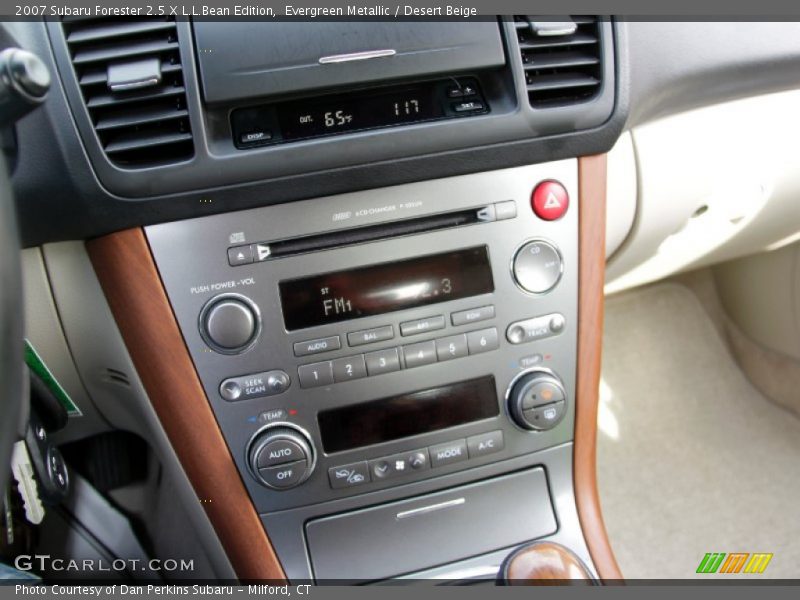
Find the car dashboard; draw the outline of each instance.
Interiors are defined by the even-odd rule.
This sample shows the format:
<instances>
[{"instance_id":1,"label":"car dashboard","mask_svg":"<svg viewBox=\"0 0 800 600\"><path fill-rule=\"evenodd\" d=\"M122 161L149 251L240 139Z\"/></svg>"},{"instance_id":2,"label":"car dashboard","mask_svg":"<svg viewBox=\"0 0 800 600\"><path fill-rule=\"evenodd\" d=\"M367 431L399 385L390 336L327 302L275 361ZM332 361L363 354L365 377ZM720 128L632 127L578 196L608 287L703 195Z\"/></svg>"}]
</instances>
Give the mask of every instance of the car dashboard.
<instances>
[{"instance_id":1,"label":"car dashboard","mask_svg":"<svg viewBox=\"0 0 800 600\"><path fill-rule=\"evenodd\" d=\"M794 23L649 23L598 16L543 17L514 15L449 21L218 21L178 17L65 19L9 22L2 29L3 44L34 51L54 74L48 101L18 124L3 146L13 174L32 312L40 318L28 335L81 405L84 416L60 435L71 441L104 429L135 431L149 442L175 484L175 498L209 562L209 576L225 579L371 583L399 578L454 580L497 577L511 549L534 540L564 545L598 581L621 579L603 524L594 472L604 288L624 289L708 260L743 254L762 242L726 234L680 262L645 263L660 243L698 209L694 201L643 205L648 193L663 199L680 183L636 164L644 156L655 156L668 133L658 123L710 106L753 96L792 94L800 54ZM730 28L765 39L743 56ZM773 242L791 233L775 225L764 234Z\"/></svg>"}]
</instances>

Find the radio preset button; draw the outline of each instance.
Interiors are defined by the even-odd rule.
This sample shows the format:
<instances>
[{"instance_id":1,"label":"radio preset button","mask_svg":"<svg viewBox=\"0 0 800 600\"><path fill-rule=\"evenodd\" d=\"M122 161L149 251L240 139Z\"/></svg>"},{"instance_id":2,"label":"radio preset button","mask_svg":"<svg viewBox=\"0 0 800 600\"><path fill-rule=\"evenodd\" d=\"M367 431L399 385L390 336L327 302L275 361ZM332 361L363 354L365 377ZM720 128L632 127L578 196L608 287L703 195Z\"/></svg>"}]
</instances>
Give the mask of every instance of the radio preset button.
<instances>
[{"instance_id":1,"label":"radio preset button","mask_svg":"<svg viewBox=\"0 0 800 600\"><path fill-rule=\"evenodd\" d=\"M461 439L429 447L432 468L440 467L467 460L468 456L466 441L465 439Z\"/></svg>"},{"instance_id":2,"label":"radio preset button","mask_svg":"<svg viewBox=\"0 0 800 600\"><path fill-rule=\"evenodd\" d=\"M467 333L467 342L470 355L486 352L497 349L499 345L498 333L496 328L490 328L486 329Z\"/></svg>"},{"instance_id":3,"label":"radio preset button","mask_svg":"<svg viewBox=\"0 0 800 600\"><path fill-rule=\"evenodd\" d=\"M451 321L454 326L458 326L491 319L495 317L495 307L492 305L455 312L451 314Z\"/></svg>"},{"instance_id":4,"label":"radio preset button","mask_svg":"<svg viewBox=\"0 0 800 600\"><path fill-rule=\"evenodd\" d=\"M504 447L503 431L499 430L487 433L469 437L467 440L468 453L470 458L476 458L501 451Z\"/></svg>"},{"instance_id":5,"label":"radio preset button","mask_svg":"<svg viewBox=\"0 0 800 600\"><path fill-rule=\"evenodd\" d=\"M550 243L540 240L534 240L523 245L517 253L514 259L512 273L517 284L524 290L531 293L542 294L547 292L554 288L561 278L563 267L562 259L557 249Z\"/></svg>"},{"instance_id":6,"label":"radio preset button","mask_svg":"<svg viewBox=\"0 0 800 600\"><path fill-rule=\"evenodd\" d=\"M431 364L437 362L436 342L432 340L424 342L408 345L403 347L403 351L406 368L413 368Z\"/></svg>"},{"instance_id":7,"label":"radio preset button","mask_svg":"<svg viewBox=\"0 0 800 600\"><path fill-rule=\"evenodd\" d=\"M348 333L347 338L350 346L356 346L394 339L394 331L391 325L384 326Z\"/></svg>"},{"instance_id":8,"label":"radio preset button","mask_svg":"<svg viewBox=\"0 0 800 600\"><path fill-rule=\"evenodd\" d=\"M333 361L333 372L334 380L336 383L367 377L367 372L364 356L362 355L358 355L337 359Z\"/></svg>"},{"instance_id":9,"label":"radio preset button","mask_svg":"<svg viewBox=\"0 0 800 600\"><path fill-rule=\"evenodd\" d=\"M270 371L226 379L221 383L219 391L222 398L228 401L234 401L276 395L284 392L290 387L291 381L290 376L281 370Z\"/></svg>"},{"instance_id":10,"label":"radio preset button","mask_svg":"<svg viewBox=\"0 0 800 600\"><path fill-rule=\"evenodd\" d=\"M303 460L292 463L266 468L260 468L258 472L260 476L268 486L279 489L289 488L297 485L307 472L308 464L307 460Z\"/></svg>"},{"instance_id":11,"label":"radio preset button","mask_svg":"<svg viewBox=\"0 0 800 600\"><path fill-rule=\"evenodd\" d=\"M368 465L366 461L364 461L329 468L328 473L331 488L336 489L340 489L354 487L369 482L370 478Z\"/></svg>"},{"instance_id":12,"label":"radio preset button","mask_svg":"<svg viewBox=\"0 0 800 600\"><path fill-rule=\"evenodd\" d=\"M259 469L304 460L308 458L302 448L297 444L287 439L279 439L268 443L261 448L256 459L257 465Z\"/></svg>"},{"instance_id":13,"label":"radio preset button","mask_svg":"<svg viewBox=\"0 0 800 600\"><path fill-rule=\"evenodd\" d=\"M298 367L298 374L300 386L304 388L310 388L328 385L334 383L333 374L333 370L331 361L324 361L326 362L315 363Z\"/></svg>"},{"instance_id":14,"label":"radio preset button","mask_svg":"<svg viewBox=\"0 0 800 600\"><path fill-rule=\"evenodd\" d=\"M445 327L445 318L441 315L429 317L412 321L404 322L400 324L401 336L407 336L419 334L442 329Z\"/></svg>"},{"instance_id":15,"label":"radio preset button","mask_svg":"<svg viewBox=\"0 0 800 600\"><path fill-rule=\"evenodd\" d=\"M300 357L336 350L341 348L341 344L340 337L338 335L329 337L299 342L295 343L293 347L295 356Z\"/></svg>"},{"instance_id":16,"label":"radio preset button","mask_svg":"<svg viewBox=\"0 0 800 600\"><path fill-rule=\"evenodd\" d=\"M367 371L370 376L378 375L401 370L400 369L399 353L397 348L390 348L388 349L369 353L365 355Z\"/></svg>"},{"instance_id":17,"label":"radio preset button","mask_svg":"<svg viewBox=\"0 0 800 600\"><path fill-rule=\"evenodd\" d=\"M468 356L467 336L464 333L435 340L436 346L437 357L439 361L444 361Z\"/></svg>"}]
</instances>

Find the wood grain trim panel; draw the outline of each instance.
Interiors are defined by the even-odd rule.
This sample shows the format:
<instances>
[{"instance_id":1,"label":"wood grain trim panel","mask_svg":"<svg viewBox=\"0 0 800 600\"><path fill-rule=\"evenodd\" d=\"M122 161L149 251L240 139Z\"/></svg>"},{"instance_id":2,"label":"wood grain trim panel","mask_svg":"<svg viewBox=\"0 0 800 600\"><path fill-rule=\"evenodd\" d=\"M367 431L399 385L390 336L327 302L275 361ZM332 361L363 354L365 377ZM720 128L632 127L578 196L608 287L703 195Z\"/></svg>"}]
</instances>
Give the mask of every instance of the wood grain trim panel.
<instances>
[{"instance_id":1,"label":"wood grain trim panel","mask_svg":"<svg viewBox=\"0 0 800 600\"><path fill-rule=\"evenodd\" d=\"M170 441L229 558L240 580L285 580L285 575L241 479L209 404L179 329L142 230L130 229L87 242L88 253L139 376Z\"/></svg>"},{"instance_id":2,"label":"wood grain trim panel","mask_svg":"<svg viewBox=\"0 0 800 600\"><path fill-rule=\"evenodd\" d=\"M590 554L601 579L606 580L623 579L609 542L602 515L596 477L596 454L597 420L603 332L607 162L605 154L580 158L578 162L579 210L579 289L577 378L573 475L575 495L579 519Z\"/></svg>"}]
</instances>

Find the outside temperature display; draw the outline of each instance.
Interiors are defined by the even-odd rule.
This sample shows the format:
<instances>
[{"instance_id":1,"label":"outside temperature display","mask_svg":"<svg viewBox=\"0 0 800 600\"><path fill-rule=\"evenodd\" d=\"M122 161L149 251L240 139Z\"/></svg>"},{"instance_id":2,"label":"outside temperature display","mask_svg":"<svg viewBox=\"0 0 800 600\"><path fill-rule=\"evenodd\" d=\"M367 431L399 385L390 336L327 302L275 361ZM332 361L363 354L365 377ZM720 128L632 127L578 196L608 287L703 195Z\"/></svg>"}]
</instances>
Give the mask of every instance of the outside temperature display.
<instances>
[{"instance_id":1,"label":"outside temperature display","mask_svg":"<svg viewBox=\"0 0 800 600\"><path fill-rule=\"evenodd\" d=\"M494 287L486 246L401 261L280 282L280 295L287 330L292 330L442 302L492 292Z\"/></svg>"},{"instance_id":2,"label":"outside temperature display","mask_svg":"<svg viewBox=\"0 0 800 600\"><path fill-rule=\"evenodd\" d=\"M301 139L347 131L366 129L439 118L446 114L432 87L389 92L380 92L355 99L351 97L333 98L325 101L319 100L281 104L278 108L278 119L282 135L285 140Z\"/></svg>"}]
</instances>

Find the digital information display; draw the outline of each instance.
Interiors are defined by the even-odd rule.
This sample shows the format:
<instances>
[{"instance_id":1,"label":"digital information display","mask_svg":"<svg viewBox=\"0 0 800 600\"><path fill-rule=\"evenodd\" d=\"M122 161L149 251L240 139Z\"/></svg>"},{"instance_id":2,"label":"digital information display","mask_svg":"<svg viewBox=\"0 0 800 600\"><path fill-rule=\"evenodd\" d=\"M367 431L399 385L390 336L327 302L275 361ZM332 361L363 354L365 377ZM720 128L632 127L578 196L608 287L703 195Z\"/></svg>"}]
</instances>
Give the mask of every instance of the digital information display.
<instances>
[{"instance_id":1,"label":"digital information display","mask_svg":"<svg viewBox=\"0 0 800 600\"><path fill-rule=\"evenodd\" d=\"M423 86L416 88L366 95L355 98L344 97L328 99L324 101L315 100L280 104L277 110L279 126L284 140L288 141L363 129L367 129L441 118L445 115L441 102L434 86Z\"/></svg>"},{"instance_id":2,"label":"digital information display","mask_svg":"<svg viewBox=\"0 0 800 600\"><path fill-rule=\"evenodd\" d=\"M493 292L494 286L486 245L462 250L324 274L279 282L279 288L283 314L286 327L289 331L417 307Z\"/></svg>"},{"instance_id":3,"label":"digital information display","mask_svg":"<svg viewBox=\"0 0 800 600\"><path fill-rule=\"evenodd\" d=\"M422 434L497 416L499 412L494 376L487 376L445 386L396 396L342 408L319 412L318 417L323 447L326 453L338 452Z\"/></svg>"}]
</instances>

